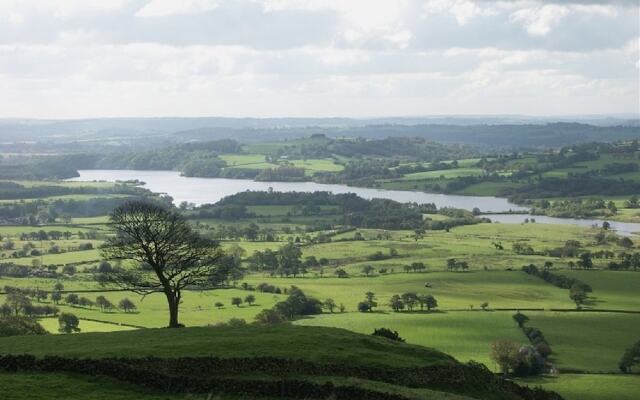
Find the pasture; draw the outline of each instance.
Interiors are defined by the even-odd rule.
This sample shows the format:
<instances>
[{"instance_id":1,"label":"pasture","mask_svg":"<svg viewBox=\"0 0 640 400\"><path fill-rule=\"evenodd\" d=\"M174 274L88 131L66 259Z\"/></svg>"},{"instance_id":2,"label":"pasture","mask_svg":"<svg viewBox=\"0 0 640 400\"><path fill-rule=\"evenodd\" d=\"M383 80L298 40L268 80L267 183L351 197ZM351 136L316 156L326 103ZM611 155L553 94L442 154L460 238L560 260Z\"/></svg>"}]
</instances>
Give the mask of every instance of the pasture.
<instances>
[{"instance_id":1,"label":"pasture","mask_svg":"<svg viewBox=\"0 0 640 400\"><path fill-rule=\"evenodd\" d=\"M562 375L550 377L540 377L524 379L517 379L518 383L533 386L540 386L546 389L556 391L569 400L600 400L604 399L627 400L636 400L638 397L638 392L640 388L640 376L634 375L615 375L593 374L560 374Z\"/></svg>"}]
</instances>

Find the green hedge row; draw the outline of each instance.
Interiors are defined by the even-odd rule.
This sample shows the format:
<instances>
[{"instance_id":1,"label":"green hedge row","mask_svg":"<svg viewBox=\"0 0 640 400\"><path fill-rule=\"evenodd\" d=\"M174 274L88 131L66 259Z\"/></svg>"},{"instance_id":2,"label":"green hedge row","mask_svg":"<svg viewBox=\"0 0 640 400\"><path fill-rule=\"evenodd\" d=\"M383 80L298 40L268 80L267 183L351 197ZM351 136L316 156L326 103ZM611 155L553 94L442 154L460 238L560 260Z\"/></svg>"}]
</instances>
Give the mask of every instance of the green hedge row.
<instances>
[{"instance_id":1,"label":"green hedge row","mask_svg":"<svg viewBox=\"0 0 640 400\"><path fill-rule=\"evenodd\" d=\"M473 363L467 364L447 363L425 367L403 368L359 367L340 364L321 364L307 361L269 357L237 358L191 357L166 359L158 358L120 359L77 359L57 357L46 357L41 359L28 355L0 356L0 371L16 372L23 371L68 372L91 375L103 375L142 386L167 392L214 392L261 396L276 396L296 398L325 398L333 395L336 399L354 399L405 400L403 396L374 391L352 386L338 386L330 384L322 384L287 378L288 375L352 377L416 388L442 389L460 393L493 393L498 398L519 398L527 400L562 400L558 394L537 388L531 389L500 378L480 364ZM276 379L243 379L235 377L257 372L268 375Z\"/></svg>"}]
</instances>

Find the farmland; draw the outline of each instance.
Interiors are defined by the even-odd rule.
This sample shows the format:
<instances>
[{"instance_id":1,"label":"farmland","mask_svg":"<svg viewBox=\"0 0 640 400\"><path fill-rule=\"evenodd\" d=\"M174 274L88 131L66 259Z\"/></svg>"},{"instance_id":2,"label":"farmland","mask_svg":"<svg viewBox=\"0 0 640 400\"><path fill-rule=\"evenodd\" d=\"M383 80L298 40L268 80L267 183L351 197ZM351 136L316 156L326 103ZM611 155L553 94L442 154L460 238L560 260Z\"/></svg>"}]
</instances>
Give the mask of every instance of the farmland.
<instances>
[{"instance_id":1,"label":"farmland","mask_svg":"<svg viewBox=\"0 0 640 400\"><path fill-rule=\"evenodd\" d=\"M287 333L291 346L314 361L336 361L336 354L365 337L333 339L345 341L335 348L325 343L313 347L309 342L317 330L337 328L367 336L380 327L396 331L410 347L449 354L460 362L478 361L495 373L502 369L490 355L494 342L504 339L525 347L531 342L513 318L519 312L527 316L526 326L540 330L552 351L545 362L558 373L516 379L521 383L556 390L569 400L582 399L604 390L628 399L638 383L636 375L620 375L618 365L623 353L637 340L640 329L640 278L632 257L637 251L636 236L627 239L601 226L548 225L531 221L514 224L488 222L489 215L423 205L421 209L362 199L351 209L345 197L239 193L216 204L197 207L186 202L177 209L195 232L218 243L231 258L226 261L234 271L226 280L213 286L185 288L180 299L180 323L192 329L189 343L171 349L155 341L169 321L166 295L159 292L143 295L100 281L101 274L114 268L134 268L132 262L105 259L101 246L115 234L109 211L128 200L143 200L167 205L171 199L149 192L139 183L14 181L26 197L0 199L0 206L12 213L0 227L0 265L6 265L0 274L0 304L7 302L14 287L30 293L45 292L44 298L32 298L33 307L55 307L57 313L70 313L79 318L80 334L61 335L58 317L46 314L38 320L49 334L45 342L39 337L18 337L0 341L0 354L28 352L38 356L57 355L80 357L148 355L127 343L148 342L155 355L166 357L197 355L248 357L267 353L276 357L291 357L290 349L283 350L270 339L284 334L275 327L258 332L252 323L263 310L271 310L287 300L293 286L311 298L334 307L315 314L299 316L284 325L298 333ZM483 180L494 158L463 158L431 163L405 162L388 168L397 176L380 178L371 186L424 191L466 178L481 179L451 193L495 195L529 185L511 176L541 162L539 157L522 154L495 165L497 180ZM296 146L331 143L325 137L293 141L243 145L240 152L220 154L224 169L286 171L298 168L307 181L352 173L354 158L343 155L297 157L291 153ZM401 393L408 398L465 398L466 393L448 394L360 380L352 377L332 378L332 382ZM633 221L638 214L627 195L602 196L603 209L595 209L595 217ZM56 379L90 389L93 382L73 374L39 376L37 372L25 372L12 382L0 373L0 388L42 379L45 388ZM586 284L591 289L578 304L568 288L521 269L532 264L556 277ZM408 302L397 309L397 300L407 295L430 296L437 302L432 309ZM606 154L599 160L576 163L575 167L598 172L614 161ZM116 399L139 389L116 385L105 377L104 385ZM284 248L298 249L294 270L281 268ZM377 357L364 349L345 357L362 364ZM404 354L384 359L396 367L417 365ZM551 169L543 176L567 178L574 167L565 167L566 171ZM218 343L207 342L208 328L222 332ZM140 398L173 398L153 391L139 392ZM258 335L263 342L244 348L233 340L252 341ZM596 201L584 196L584 203L571 212L581 212ZM263 259L270 254L275 255L275 267ZM560 196L551 199L559 204L568 199ZM588 268L581 255L590 254ZM324 382L323 378L306 378L310 382ZM266 284L274 290L258 290ZM127 300L134 308L122 308ZM362 303L376 305L363 310ZM233 338L224 333L233 328ZM553 205L548 213L559 212ZM51 298L59 290L60 299Z\"/></svg>"}]
</instances>

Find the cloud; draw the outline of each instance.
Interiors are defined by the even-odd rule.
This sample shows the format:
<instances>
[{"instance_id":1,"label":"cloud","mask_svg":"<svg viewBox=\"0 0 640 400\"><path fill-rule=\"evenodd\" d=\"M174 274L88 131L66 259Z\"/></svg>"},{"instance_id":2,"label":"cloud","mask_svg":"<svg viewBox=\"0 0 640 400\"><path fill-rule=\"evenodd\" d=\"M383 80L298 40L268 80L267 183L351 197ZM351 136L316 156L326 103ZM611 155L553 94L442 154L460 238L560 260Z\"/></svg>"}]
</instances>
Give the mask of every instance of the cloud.
<instances>
[{"instance_id":1,"label":"cloud","mask_svg":"<svg viewBox=\"0 0 640 400\"><path fill-rule=\"evenodd\" d=\"M579 1L361 0L106 0L98 2L55 0L9 0L0 2L0 116L59 117L161 115L337 115L358 116L445 113L503 113L568 114L618 112L637 112L639 106L640 31L639 6L630 2Z\"/></svg>"},{"instance_id":2,"label":"cloud","mask_svg":"<svg viewBox=\"0 0 640 400\"><path fill-rule=\"evenodd\" d=\"M140 17L153 17L166 16L180 14L190 14L209 11L213 10L219 6L219 1L215 0L182 0L178 1L172 0L152 0L147 4L136 12L135 16Z\"/></svg>"},{"instance_id":3,"label":"cloud","mask_svg":"<svg viewBox=\"0 0 640 400\"><path fill-rule=\"evenodd\" d=\"M525 26L528 33L534 36L542 36L546 35L569 14L569 10L567 7L554 4L549 5L544 5L533 8L525 8L518 10L511 14L511 21L522 22Z\"/></svg>"}]
</instances>

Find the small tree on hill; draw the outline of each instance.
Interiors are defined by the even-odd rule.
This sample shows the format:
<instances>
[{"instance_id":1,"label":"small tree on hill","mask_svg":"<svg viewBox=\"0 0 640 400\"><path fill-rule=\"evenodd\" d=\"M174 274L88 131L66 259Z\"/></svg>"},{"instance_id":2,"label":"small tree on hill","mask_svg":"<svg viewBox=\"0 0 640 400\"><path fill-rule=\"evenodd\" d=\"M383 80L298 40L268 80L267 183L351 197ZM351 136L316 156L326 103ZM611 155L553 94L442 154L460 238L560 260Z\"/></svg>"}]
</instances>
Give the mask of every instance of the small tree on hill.
<instances>
[{"instance_id":1,"label":"small tree on hill","mask_svg":"<svg viewBox=\"0 0 640 400\"><path fill-rule=\"evenodd\" d=\"M76 294L70 293L72 294L68 294L65 298L65 302L69 305L74 306L79 304L79 296Z\"/></svg>"},{"instance_id":2,"label":"small tree on hill","mask_svg":"<svg viewBox=\"0 0 640 400\"><path fill-rule=\"evenodd\" d=\"M365 295L366 302L368 306L368 310L370 313L375 306L376 308L378 304L377 304L375 295L374 293L369 291L370 292L366 292Z\"/></svg>"},{"instance_id":3,"label":"small tree on hill","mask_svg":"<svg viewBox=\"0 0 640 400\"><path fill-rule=\"evenodd\" d=\"M61 333L68 334L82 331L79 327L79 320L74 314L68 313L61 313L58 318L59 326L59 332Z\"/></svg>"},{"instance_id":4,"label":"small tree on hill","mask_svg":"<svg viewBox=\"0 0 640 400\"><path fill-rule=\"evenodd\" d=\"M630 348L626 350L621 359L619 363L619 368L622 373L627 373L631 372L632 367L636 365L640 364L640 341L638 341Z\"/></svg>"},{"instance_id":5,"label":"small tree on hill","mask_svg":"<svg viewBox=\"0 0 640 400\"><path fill-rule=\"evenodd\" d=\"M370 276L375 270L373 266L369 265L365 265L362 269L362 274L363 272L366 276Z\"/></svg>"},{"instance_id":6,"label":"small tree on hill","mask_svg":"<svg viewBox=\"0 0 640 400\"><path fill-rule=\"evenodd\" d=\"M87 307L91 308L94 304L94 302L89 299L85 297L80 297L78 301L78 304L82 307Z\"/></svg>"},{"instance_id":7,"label":"small tree on hill","mask_svg":"<svg viewBox=\"0 0 640 400\"><path fill-rule=\"evenodd\" d=\"M525 323L529 321L529 318L525 315L519 312L517 312L517 313L513 315L513 318L516 322L521 329L523 327Z\"/></svg>"},{"instance_id":8,"label":"small tree on hill","mask_svg":"<svg viewBox=\"0 0 640 400\"><path fill-rule=\"evenodd\" d=\"M110 303L109 300L106 299L106 297L101 295L102 296L97 296L96 299L95 303L99 308L100 306L101 311L104 311L107 304Z\"/></svg>"},{"instance_id":9,"label":"small tree on hill","mask_svg":"<svg viewBox=\"0 0 640 400\"><path fill-rule=\"evenodd\" d=\"M518 354L519 346L513 341L506 339L501 339L493 342L491 346L491 352L490 357L497 364L504 375L508 375L509 371L517 365L519 359Z\"/></svg>"},{"instance_id":10,"label":"small tree on hill","mask_svg":"<svg viewBox=\"0 0 640 400\"><path fill-rule=\"evenodd\" d=\"M23 312L28 308L32 307L31 301L23 291L18 289L12 288L5 288L6 293L6 303L12 310L14 315L16 316Z\"/></svg>"},{"instance_id":11,"label":"small tree on hill","mask_svg":"<svg viewBox=\"0 0 640 400\"><path fill-rule=\"evenodd\" d=\"M159 291L163 292L167 300L169 311L169 327L174 328L182 326L178 320L179 305L182 299L182 292L185 288L210 284L211 275L221 279L225 279L218 269L218 261L222 255L218 243L200 236L186 219L169 208L146 201L130 201L115 209L109 217L116 234L109 239L101 251L104 260L132 260L137 263L130 268L118 268L102 275L103 282L116 284L126 289L142 295L146 295Z\"/></svg>"},{"instance_id":12,"label":"small tree on hill","mask_svg":"<svg viewBox=\"0 0 640 400\"><path fill-rule=\"evenodd\" d=\"M124 298L118 303L118 307L124 311L126 313L132 312L136 310L137 308L135 304L129 299L128 298Z\"/></svg>"},{"instance_id":13,"label":"small tree on hill","mask_svg":"<svg viewBox=\"0 0 640 400\"><path fill-rule=\"evenodd\" d=\"M335 308L336 308L336 304L334 300L330 298L328 298L323 302L323 306L331 313L333 313Z\"/></svg>"},{"instance_id":14,"label":"small tree on hill","mask_svg":"<svg viewBox=\"0 0 640 400\"><path fill-rule=\"evenodd\" d=\"M250 294L245 297L244 302L250 305L250 306L254 303L256 299L254 295Z\"/></svg>"},{"instance_id":15,"label":"small tree on hill","mask_svg":"<svg viewBox=\"0 0 640 400\"><path fill-rule=\"evenodd\" d=\"M587 297L587 294L583 287L579 285L573 285L570 289L569 297L570 297L572 301L576 304L576 308L581 308L581 307L584 303Z\"/></svg>"},{"instance_id":16,"label":"small tree on hill","mask_svg":"<svg viewBox=\"0 0 640 400\"><path fill-rule=\"evenodd\" d=\"M427 307L427 311L431 312L430 311L438 307L438 303L434 296L432 295L423 295L418 298L422 307L423 305Z\"/></svg>"},{"instance_id":17,"label":"small tree on hill","mask_svg":"<svg viewBox=\"0 0 640 400\"><path fill-rule=\"evenodd\" d=\"M404 303L399 295L396 294L391 297L389 304L393 311L397 312L401 311L404 307Z\"/></svg>"},{"instance_id":18,"label":"small tree on hill","mask_svg":"<svg viewBox=\"0 0 640 400\"><path fill-rule=\"evenodd\" d=\"M62 293L59 291L53 291L51 294L51 299L56 305L59 304L60 300L62 300Z\"/></svg>"},{"instance_id":19,"label":"small tree on hill","mask_svg":"<svg viewBox=\"0 0 640 400\"><path fill-rule=\"evenodd\" d=\"M37 302L40 302L47 299L48 295L47 292L44 291L39 289L36 289L34 295L36 299Z\"/></svg>"},{"instance_id":20,"label":"small tree on hill","mask_svg":"<svg viewBox=\"0 0 640 400\"><path fill-rule=\"evenodd\" d=\"M346 278L348 277L348 273L343 269L341 268L337 268L334 273L339 278Z\"/></svg>"},{"instance_id":21,"label":"small tree on hill","mask_svg":"<svg viewBox=\"0 0 640 400\"><path fill-rule=\"evenodd\" d=\"M240 306L243 302L242 298L238 297L233 297L231 301L231 304L234 305L239 308Z\"/></svg>"},{"instance_id":22,"label":"small tree on hill","mask_svg":"<svg viewBox=\"0 0 640 400\"><path fill-rule=\"evenodd\" d=\"M213 305L217 308L220 309L225 306L224 305L222 302L217 302Z\"/></svg>"},{"instance_id":23,"label":"small tree on hill","mask_svg":"<svg viewBox=\"0 0 640 400\"><path fill-rule=\"evenodd\" d=\"M419 300L417 294L412 292L408 292L403 294L402 294L401 298L405 305L409 311L412 311L416 304L418 304Z\"/></svg>"}]
</instances>

